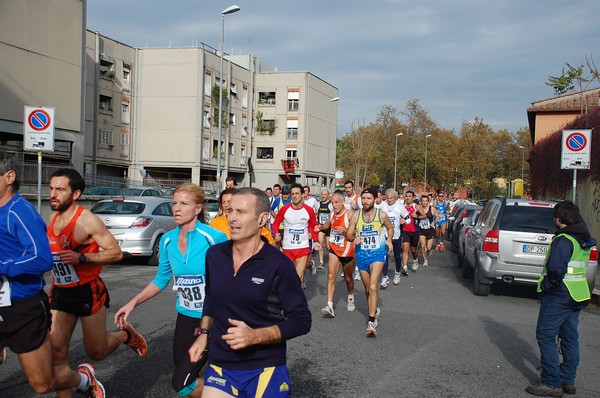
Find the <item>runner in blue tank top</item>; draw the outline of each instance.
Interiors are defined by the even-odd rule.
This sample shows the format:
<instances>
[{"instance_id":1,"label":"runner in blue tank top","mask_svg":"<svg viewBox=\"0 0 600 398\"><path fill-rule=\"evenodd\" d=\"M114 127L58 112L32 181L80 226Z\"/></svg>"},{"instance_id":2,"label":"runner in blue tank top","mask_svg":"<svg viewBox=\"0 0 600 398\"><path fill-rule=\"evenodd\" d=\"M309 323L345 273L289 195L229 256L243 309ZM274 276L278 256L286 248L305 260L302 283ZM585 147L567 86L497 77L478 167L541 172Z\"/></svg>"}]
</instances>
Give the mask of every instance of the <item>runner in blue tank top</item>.
<instances>
[{"instance_id":1,"label":"runner in blue tank top","mask_svg":"<svg viewBox=\"0 0 600 398\"><path fill-rule=\"evenodd\" d=\"M445 249L443 241L446 234L447 228L447 219L449 211L449 203L445 200L445 196L442 191L438 191L436 197L435 204L435 208L438 214L437 220L435 226L435 230L437 243L436 244L435 251L444 251Z\"/></svg>"}]
</instances>

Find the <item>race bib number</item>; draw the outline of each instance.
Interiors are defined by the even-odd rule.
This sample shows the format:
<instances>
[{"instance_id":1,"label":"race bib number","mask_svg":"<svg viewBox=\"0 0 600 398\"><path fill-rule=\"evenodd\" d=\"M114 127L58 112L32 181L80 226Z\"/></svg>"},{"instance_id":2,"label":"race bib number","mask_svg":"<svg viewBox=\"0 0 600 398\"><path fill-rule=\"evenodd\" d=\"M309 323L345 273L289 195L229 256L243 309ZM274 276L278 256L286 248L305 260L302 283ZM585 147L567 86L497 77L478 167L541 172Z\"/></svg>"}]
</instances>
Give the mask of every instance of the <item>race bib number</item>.
<instances>
[{"instance_id":1,"label":"race bib number","mask_svg":"<svg viewBox=\"0 0 600 398\"><path fill-rule=\"evenodd\" d=\"M185 275L183 276L175 276L174 281L173 290L177 292L180 306L191 310L202 311L205 292L205 278L201 275Z\"/></svg>"},{"instance_id":2,"label":"race bib number","mask_svg":"<svg viewBox=\"0 0 600 398\"><path fill-rule=\"evenodd\" d=\"M373 250L379 248L381 243L380 238L380 234L377 232L363 232L361 235L361 244L360 246L362 250Z\"/></svg>"},{"instance_id":3,"label":"race bib number","mask_svg":"<svg viewBox=\"0 0 600 398\"><path fill-rule=\"evenodd\" d=\"M63 262L60 256L53 254L53 269L54 285L65 285L79 282L79 278L76 272L74 265L66 264Z\"/></svg>"},{"instance_id":4,"label":"race bib number","mask_svg":"<svg viewBox=\"0 0 600 398\"><path fill-rule=\"evenodd\" d=\"M391 223L393 228L396 228L397 223L396 218L394 215L388 215L388 217Z\"/></svg>"},{"instance_id":5,"label":"race bib number","mask_svg":"<svg viewBox=\"0 0 600 398\"><path fill-rule=\"evenodd\" d=\"M419 227L422 229L430 229L430 223L429 219L426 218L419 221Z\"/></svg>"},{"instance_id":6,"label":"race bib number","mask_svg":"<svg viewBox=\"0 0 600 398\"><path fill-rule=\"evenodd\" d=\"M344 238L345 232L341 231L336 231L332 230L330 236L330 244L333 244L337 246L344 247Z\"/></svg>"},{"instance_id":7,"label":"race bib number","mask_svg":"<svg viewBox=\"0 0 600 398\"><path fill-rule=\"evenodd\" d=\"M320 213L319 216L319 224L323 224L327 221L329 217L329 213Z\"/></svg>"},{"instance_id":8,"label":"race bib number","mask_svg":"<svg viewBox=\"0 0 600 398\"><path fill-rule=\"evenodd\" d=\"M289 229L285 231L284 236L287 242L286 243L292 246L302 247L303 242L306 242L308 238L307 236L306 230L302 229Z\"/></svg>"},{"instance_id":9,"label":"race bib number","mask_svg":"<svg viewBox=\"0 0 600 398\"><path fill-rule=\"evenodd\" d=\"M2 275L1 277L0 275L0 307L5 307L10 306L12 305L11 300L11 287L9 282L6 276Z\"/></svg>"}]
</instances>

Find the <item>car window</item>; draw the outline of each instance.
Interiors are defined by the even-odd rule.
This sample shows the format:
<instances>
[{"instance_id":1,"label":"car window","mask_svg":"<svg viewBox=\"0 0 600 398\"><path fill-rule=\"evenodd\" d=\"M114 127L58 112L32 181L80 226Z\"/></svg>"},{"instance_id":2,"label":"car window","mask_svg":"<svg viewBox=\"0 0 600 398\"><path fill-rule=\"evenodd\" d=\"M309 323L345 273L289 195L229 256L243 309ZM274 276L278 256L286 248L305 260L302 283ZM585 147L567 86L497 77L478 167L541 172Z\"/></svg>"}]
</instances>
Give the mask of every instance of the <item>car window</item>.
<instances>
[{"instance_id":1,"label":"car window","mask_svg":"<svg viewBox=\"0 0 600 398\"><path fill-rule=\"evenodd\" d=\"M168 216L172 216L171 204L167 203L161 203L152 213L153 215Z\"/></svg>"},{"instance_id":2,"label":"car window","mask_svg":"<svg viewBox=\"0 0 600 398\"><path fill-rule=\"evenodd\" d=\"M499 210L500 206L498 203L493 203L491 210L490 208L490 213L488 218L485 223L485 227L487 228L491 228L495 225Z\"/></svg>"},{"instance_id":3,"label":"car window","mask_svg":"<svg viewBox=\"0 0 600 398\"><path fill-rule=\"evenodd\" d=\"M217 212L218 210L218 201L217 201L211 200L213 201L209 201L205 202L204 207L205 211L212 212Z\"/></svg>"},{"instance_id":4,"label":"car window","mask_svg":"<svg viewBox=\"0 0 600 398\"><path fill-rule=\"evenodd\" d=\"M493 206L493 202L488 202L480 214L477 225L479 227L486 225L486 221L488 218L490 214L490 210Z\"/></svg>"},{"instance_id":5,"label":"car window","mask_svg":"<svg viewBox=\"0 0 600 398\"><path fill-rule=\"evenodd\" d=\"M95 205L92 209L92 213L97 214L111 214L126 215L141 214L145 208L145 204L141 203L129 202L124 202L100 202Z\"/></svg>"},{"instance_id":6,"label":"car window","mask_svg":"<svg viewBox=\"0 0 600 398\"><path fill-rule=\"evenodd\" d=\"M557 228L554 222L553 210L551 207L529 206L506 206L501 221L501 229L504 230L530 232L555 233Z\"/></svg>"}]
</instances>

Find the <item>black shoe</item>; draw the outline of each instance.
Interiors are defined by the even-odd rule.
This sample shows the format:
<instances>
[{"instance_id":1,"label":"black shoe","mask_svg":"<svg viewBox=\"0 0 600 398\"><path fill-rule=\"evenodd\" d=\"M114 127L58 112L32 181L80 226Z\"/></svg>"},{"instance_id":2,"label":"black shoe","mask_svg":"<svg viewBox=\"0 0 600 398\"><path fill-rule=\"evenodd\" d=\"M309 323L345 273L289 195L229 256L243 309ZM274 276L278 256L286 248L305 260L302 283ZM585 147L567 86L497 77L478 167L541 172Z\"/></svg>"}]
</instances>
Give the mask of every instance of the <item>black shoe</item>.
<instances>
[{"instance_id":1,"label":"black shoe","mask_svg":"<svg viewBox=\"0 0 600 398\"><path fill-rule=\"evenodd\" d=\"M541 383L536 385L530 385L526 388L526 392L533 395L539 396L562 397L563 393L563 388L552 388Z\"/></svg>"},{"instance_id":2,"label":"black shoe","mask_svg":"<svg viewBox=\"0 0 600 398\"><path fill-rule=\"evenodd\" d=\"M563 386L562 384L562 389L565 394L571 394L569 395L576 394L576 389L574 384L564 384Z\"/></svg>"}]
</instances>

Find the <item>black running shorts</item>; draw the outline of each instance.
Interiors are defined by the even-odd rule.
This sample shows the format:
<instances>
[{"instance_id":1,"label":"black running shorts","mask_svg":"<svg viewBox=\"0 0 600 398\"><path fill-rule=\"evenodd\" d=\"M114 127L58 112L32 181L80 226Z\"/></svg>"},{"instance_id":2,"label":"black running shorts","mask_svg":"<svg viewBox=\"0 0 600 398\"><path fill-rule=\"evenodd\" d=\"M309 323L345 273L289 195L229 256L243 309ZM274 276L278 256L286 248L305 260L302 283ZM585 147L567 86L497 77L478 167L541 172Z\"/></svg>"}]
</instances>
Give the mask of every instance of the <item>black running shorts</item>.
<instances>
[{"instance_id":1,"label":"black running shorts","mask_svg":"<svg viewBox=\"0 0 600 398\"><path fill-rule=\"evenodd\" d=\"M50 308L48 302L48 298L45 292L41 291L40 293L26 299L14 302L9 307L0 307L0 344L10 348L14 352L18 354L27 353L38 349L43 343L50 328L51 322Z\"/></svg>"}]
</instances>

